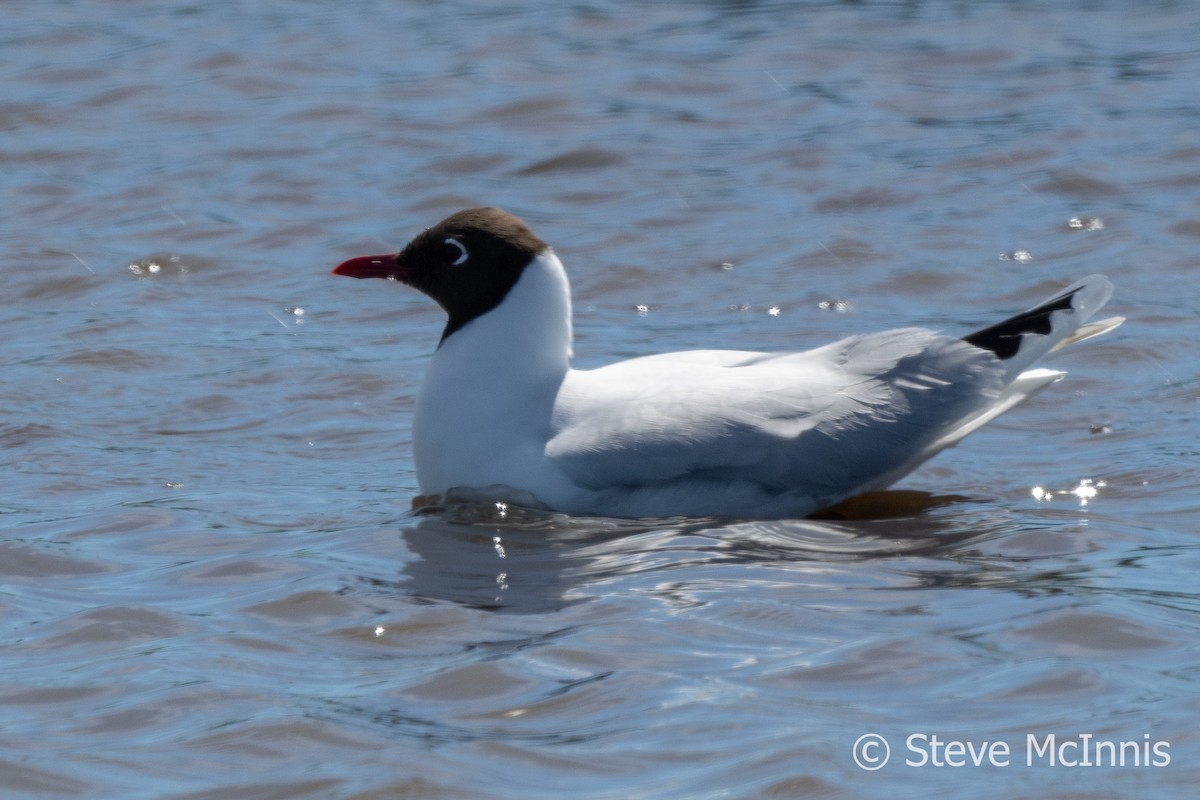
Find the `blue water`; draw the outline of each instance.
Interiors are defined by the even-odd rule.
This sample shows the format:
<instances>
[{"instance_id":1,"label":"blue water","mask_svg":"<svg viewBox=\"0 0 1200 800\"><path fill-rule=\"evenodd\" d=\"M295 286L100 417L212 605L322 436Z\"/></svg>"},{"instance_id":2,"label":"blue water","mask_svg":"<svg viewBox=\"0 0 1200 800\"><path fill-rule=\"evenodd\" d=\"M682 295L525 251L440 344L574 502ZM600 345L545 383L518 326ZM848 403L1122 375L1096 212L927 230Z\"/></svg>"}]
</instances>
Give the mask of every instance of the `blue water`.
<instances>
[{"instance_id":1,"label":"blue water","mask_svg":"<svg viewBox=\"0 0 1200 800\"><path fill-rule=\"evenodd\" d=\"M1197 289L1200 276L1200 9L1188 3L646 3L603 0L586 4L122 2L9 3L0 33L0 258L6 301L0 314L0 644L0 796L21 798L764 797L1182 797L1197 783L1198 514ZM968 332L1093 271L1110 275L1125 327L1055 358L1068 379L910 476L899 488L935 494L940 504L866 519L761 521L573 519L483 508L413 516L412 397L443 322L434 304L399 285L333 279L328 270L349 255L390 251L453 210L486 202L522 215L563 257L573 280L578 364L694 346L794 350L855 332L912 324ZM1009 747L1007 765L915 766L931 736L964 748ZM1026 752L1054 735L1056 760L1127 744L1125 766L1067 766ZM870 732L891 744L890 762L873 772L854 763L854 743Z\"/></svg>"}]
</instances>

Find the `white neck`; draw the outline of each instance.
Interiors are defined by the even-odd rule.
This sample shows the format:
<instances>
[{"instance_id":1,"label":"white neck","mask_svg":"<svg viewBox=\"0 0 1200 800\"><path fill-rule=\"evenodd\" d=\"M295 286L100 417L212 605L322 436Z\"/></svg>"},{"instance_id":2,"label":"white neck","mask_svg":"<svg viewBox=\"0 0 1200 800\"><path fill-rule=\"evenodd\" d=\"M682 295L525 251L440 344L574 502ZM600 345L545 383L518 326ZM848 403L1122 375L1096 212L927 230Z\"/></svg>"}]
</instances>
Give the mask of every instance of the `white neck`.
<instances>
[{"instance_id":1,"label":"white neck","mask_svg":"<svg viewBox=\"0 0 1200 800\"><path fill-rule=\"evenodd\" d=\"M414 422L414 453L422 492L442 492L456 486L480 486L503 481L491 475L513 448L529 441L532 428L547 437L556 393L569 368L572 337L570 295L566 274L556 255L547 248L529 264L499 306L468 323L443 340L434 355L419 394ZM465 451L447 445L451 442L468 442Z\"/></svg>"},{"instance_id":2,"label":"white neck","mask_svg":"<svg viewBox=\"0 0 1200 800\"><path fill-rule=\"evenodd\" d=\"M565 372L569 365L572 337L570 291L565 270L552 250L546 249L528 265L503 301L495 308L465 325L442 342L434 355L434 361L461 362L475 369L486 369L492 365L504 365L506 374L519 381L523 373Z\"/></svg>"}]
</instances>

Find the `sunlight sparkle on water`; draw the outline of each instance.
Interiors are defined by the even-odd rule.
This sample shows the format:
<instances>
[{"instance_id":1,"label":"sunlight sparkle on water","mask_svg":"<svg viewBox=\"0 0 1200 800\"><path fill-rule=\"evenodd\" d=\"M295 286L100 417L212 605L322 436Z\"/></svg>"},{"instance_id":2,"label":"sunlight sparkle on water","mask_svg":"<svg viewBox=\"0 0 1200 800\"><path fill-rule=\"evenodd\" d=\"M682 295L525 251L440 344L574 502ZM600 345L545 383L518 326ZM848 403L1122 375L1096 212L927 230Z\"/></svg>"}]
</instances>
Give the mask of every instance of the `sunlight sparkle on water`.
<instances>
[{"instance_id":1,"label":"sunlight sparkle on water","mask_svg":"<svg viewBox=\"0 0 1200 800\"><path fill-rule=\"evenodd\" d=\"M188 268L183 262L181 257L176 255L161 261L157 259L143 259L129 263L128 268L135 276L155 276L167 273L164 269L164 264L169 265L172 270L180 274L188 273Z\"/></svg>"},{"instance_id":2,"label":"sunlight sparkle on water","mask_svg":"<svg viewBox=\"0 0 1200 800\"><path fill-rule=\"evenodd\" d=\"M1098 489L1106 486L1106 482L1102 480L1096 481L1089 479L1081 479L1079 485L1069 490L1052 490L1037 486L1032 488L1031 493L1036 500L1048 502L1053 500L1055 496L1067 496L1072 495L1078 498L1081 507L1086 507L1091 499L1097 496Z\"/></svg>"}]
</instances>

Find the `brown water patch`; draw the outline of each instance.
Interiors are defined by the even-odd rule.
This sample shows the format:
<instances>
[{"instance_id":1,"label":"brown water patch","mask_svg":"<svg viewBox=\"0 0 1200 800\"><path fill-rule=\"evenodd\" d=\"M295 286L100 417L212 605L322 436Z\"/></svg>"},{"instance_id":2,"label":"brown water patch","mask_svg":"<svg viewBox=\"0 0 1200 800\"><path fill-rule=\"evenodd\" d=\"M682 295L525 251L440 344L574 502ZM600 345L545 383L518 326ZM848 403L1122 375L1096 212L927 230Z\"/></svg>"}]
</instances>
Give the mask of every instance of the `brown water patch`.
<instances>
[{"instance_id":1,"label":"brown water patch","mask_svg":"<svg viewBox=\"0 0 1200 800\"><path fill-rule=\"evenodd\" d=\"M1095 199L1111 197L1121 194L1121 190L1117 185L1077 170L1053 170L1048 179L1035 186L1038 191L1071 197Z\"/></svg>"},{"instance_id":2,"label":"brown water patch","mask_svg":"<svg viewBox=\"0 0 1200 800\"><path fill-rule=\"evenodd\" d=\"M1164 631L1138 623L1131 619L1104 614L1077 612L1055 614L1050 620L1014 632L1014 636L1040 641L1054 651L1077 656L1126 653L1160 649L1173 646L1173 639Z\"/></svg>"},{"instance_id":3,"label":"brown water patch","mask_svg":"<svg viewBox=\"0 0 1200 800\"><path fill-rule=\"evenodd\" d=\"M160 354L120 347L78 350L63 357L60 361L64 364L110 367L116 369L132 369L147 370L162 365L165 359Z\"/></svg>"},{"instance_id":4,"label":"brown water patch","mask_svg":"<svg viewBox=\"0 0 1200 800\"><path fill-rule=\"evenodd\" d=\"M813 208L820 213L836 213L857 211L901 205L908 203L911 198L901 194L887 187L872 187L856 190L851 192L824 198L815 202Z\"/></svg>"},{"instance_id":5,"label":"brown water patch","mask_svg":"<svg viewBox=\"0 0 1200 800\"><path fill-rule=\"evenodd\" d=\"M92 796L93 787L85 783L60 774L5 760L0 760L0 788L16 793L37 796L70 797Z\"/></svg>"},{"instance_id":6,"label":"brown water patch","mask_svg":"<svg viewBox=\"0 0 1200 800\"><path fill-rule=\"evenodd\" d=\"M245 612L284 622L311 625L328 623L356 612L356 607L334 594L320 591L305 591L276 600L247 607Z\"/></svg>"},{"instance_id":7,"label":"brown water patch","mask_svg":"<svg viewBox=\"0 0 1200 800\"><path fill-rule=\"evenodd\" d=\"M593 170L616 166L624 161L624 157L615 152L596 148L582 148L538 161L528 166L519 169L514 173L519 176L530 176L556 173Z\"/></svg>"},{"instance_id":8,"label":"brown water patch","mask_svg":"<svg viewBox=\"0 0 1200 800\"><path fill-rule=\"evenodd\" d=\"M30 578L37 579L97 574L112 571L113 567L81 559L45 551L14 542L0 542L0 574L12 578Z\"/></svg>"}]
</instances>

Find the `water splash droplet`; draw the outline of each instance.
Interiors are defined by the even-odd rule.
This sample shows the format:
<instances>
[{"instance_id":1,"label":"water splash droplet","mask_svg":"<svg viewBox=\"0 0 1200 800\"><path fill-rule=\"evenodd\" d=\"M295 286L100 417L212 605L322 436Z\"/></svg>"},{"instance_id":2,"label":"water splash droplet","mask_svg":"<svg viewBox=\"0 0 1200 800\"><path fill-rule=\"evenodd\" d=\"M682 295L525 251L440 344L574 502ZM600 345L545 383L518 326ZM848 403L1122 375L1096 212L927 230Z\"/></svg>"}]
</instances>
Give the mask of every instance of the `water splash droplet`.
<instances>
[{"instance_id":1,"label":"water splash droplet","mask_svg":"<svg viewBox=\"0 0 1200 800\"><path fill-rule=\"evenodd\" d=\"M1097 217L1085 218L1073 217L1067 221L1067 228L1071 230L1089 231L1100 230L1104 228L1104 224L1103 220Z\"/></svg>"}]
</instances>

